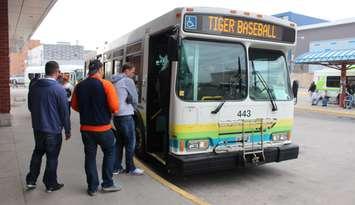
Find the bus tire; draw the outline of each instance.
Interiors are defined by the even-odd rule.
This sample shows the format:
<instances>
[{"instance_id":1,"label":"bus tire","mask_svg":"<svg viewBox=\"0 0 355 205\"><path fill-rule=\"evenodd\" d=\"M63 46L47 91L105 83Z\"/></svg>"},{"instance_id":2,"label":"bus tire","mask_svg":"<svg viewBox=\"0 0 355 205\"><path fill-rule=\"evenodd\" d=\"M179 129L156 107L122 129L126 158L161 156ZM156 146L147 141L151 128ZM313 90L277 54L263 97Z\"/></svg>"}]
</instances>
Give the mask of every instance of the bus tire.
<instances>
[{"instance_id":1,"label":"bus tire","mask_svg":"<svg viewBox=\"0 0 355 205\"><path fill-rule=\"evenodd\" d=\"M138 157L142 157L141 158L145 156L145 132L144 125L142 119L139 114L135 114L134 121L135 119L135 126L136 140L135 153Z\"/></svg>"}]
</instances>

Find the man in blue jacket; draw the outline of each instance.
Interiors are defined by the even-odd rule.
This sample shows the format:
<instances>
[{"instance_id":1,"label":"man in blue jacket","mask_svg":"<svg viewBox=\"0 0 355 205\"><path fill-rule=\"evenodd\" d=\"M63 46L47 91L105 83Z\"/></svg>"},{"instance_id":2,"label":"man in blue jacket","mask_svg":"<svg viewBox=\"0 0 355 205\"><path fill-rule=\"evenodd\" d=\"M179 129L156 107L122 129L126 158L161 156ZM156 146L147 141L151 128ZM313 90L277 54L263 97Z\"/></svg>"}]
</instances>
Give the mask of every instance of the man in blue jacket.
<instances>
[{"instance_id":1,"label":"man in blue jacket","mask_svg":"<svg viewBox=\"0 0 355 205\"><path fill-rule=\"evenodd\" d=\"M33 131L34 131L35 146L30 164L30 170L26 177L26 188L29 190L36 188L36 182L40 172L42 159L43 155L46 154L46 166L43 181L46 187L46 191L50 192L58 190L62 188L65 184L58 183L57 178L58 157L60 152L62 141L62 131L64 126L66 140L70 139L71 133L69 111L66 93L63 87L56 81L60 73L58 62L53 61L46 62L45 69L46 76L44 79L40 79L33 83L28 95L28 108L31 113Z\"/></svg>"}]
</instances>

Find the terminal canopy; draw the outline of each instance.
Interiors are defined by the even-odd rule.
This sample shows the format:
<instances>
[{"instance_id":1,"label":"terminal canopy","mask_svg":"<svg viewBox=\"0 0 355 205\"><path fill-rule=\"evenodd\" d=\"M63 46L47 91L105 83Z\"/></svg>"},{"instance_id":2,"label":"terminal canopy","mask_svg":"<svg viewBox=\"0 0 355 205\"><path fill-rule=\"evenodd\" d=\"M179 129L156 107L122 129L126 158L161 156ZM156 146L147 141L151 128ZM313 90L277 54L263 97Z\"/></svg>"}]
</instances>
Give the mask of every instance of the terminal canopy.
<instances>
[{"instance_id":1,"label":"terminal canopy","mask_svg":"<svg viewBox=\"0 0 355 205\"><path fill-rule=\"evenodd\" d=\"M329 50L313 52L308 52L303 54L299 56L295 59L295 64L312 64L321 65L341 70L340 82L341 84L341 93L339 102L339 106L343 107L345 102L346 92L346 70L351 69L353 64L355 64L355 49L342 49L338 50Z\"/></svg>"},{"instance_id":2,"label":"terminal canopy","mask_svg":"<svg viewBox=\"0 0 355 205\"><path fill-rule=\"evenodd\" d=\"M339 65L347 65L346 68L349 69L353 63L354 65L355 63L355 49L343 49L339 50L330 50L324 51L308 52L303 54L299 56L295 59L295 64L311 64L322 65L338 69L340 69Z\"/></svg>"}]
</instances>

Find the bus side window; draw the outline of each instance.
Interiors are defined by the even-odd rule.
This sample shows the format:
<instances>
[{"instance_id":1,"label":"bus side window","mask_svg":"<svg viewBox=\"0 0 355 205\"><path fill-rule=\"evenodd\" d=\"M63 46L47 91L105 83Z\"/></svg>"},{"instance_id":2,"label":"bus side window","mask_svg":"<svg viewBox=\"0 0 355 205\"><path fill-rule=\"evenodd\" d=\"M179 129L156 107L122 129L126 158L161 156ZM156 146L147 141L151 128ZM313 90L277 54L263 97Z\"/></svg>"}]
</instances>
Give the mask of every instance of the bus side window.
<instances>
[{"instance_id":1,"label":"bus side window","mask_svg":"<svg viewBox=\"0 0 355 205\"><path fill-rule=\"evenodd\" d=\"M135 82L137 87L139 97L138 99L139 103L141 103L142 93L142 88L143 72L142 65L143 56L141 55L137 55L139 56L133 56L127 57L128 64L129 63L131 63L136 69L136 77L134 79Z\"/></svg>"},{"instance_id":2,"label":"bus side window","mask_svg":"<svg viewBox=\"0 0 355 205\"><path fill-rule=\"evenodd\" d=\"M105 80L106 75L105 77L106 71L107 63L106 61L103 65L103 77Z\"/></svg>"},{"instance_id":3,"label":"bus side window","mask_svg":"<svg viewBox=\"0 0 355 205\"><path fill-rule=\"evenodd\" d=\"M122 60L114 60L113 63L113 67L112 72L113 76L115 74L117 74L121 72L122 63Z\"/></svg>"},{"instance_id":4,"label":"bus side window","mask_svg":"<svg viewBox=\"0 0 355 205\"><path fill-rule=\"evenodd\" d=\"M336 88L340 87L340 76L327 76L326 82L326 86L329 87L336 87Z\"/></svg>"},{"instance_id":5,"label":"bus side window","mask_svg":"<svg viewBox=\"0 0 355 205\"><path fill-rule=\"evenodd\" d=\"M104 63L104 78L108 80L111 80L112 74L112 62L110 61L108 61Z\"/></svg>"}]
</instances>

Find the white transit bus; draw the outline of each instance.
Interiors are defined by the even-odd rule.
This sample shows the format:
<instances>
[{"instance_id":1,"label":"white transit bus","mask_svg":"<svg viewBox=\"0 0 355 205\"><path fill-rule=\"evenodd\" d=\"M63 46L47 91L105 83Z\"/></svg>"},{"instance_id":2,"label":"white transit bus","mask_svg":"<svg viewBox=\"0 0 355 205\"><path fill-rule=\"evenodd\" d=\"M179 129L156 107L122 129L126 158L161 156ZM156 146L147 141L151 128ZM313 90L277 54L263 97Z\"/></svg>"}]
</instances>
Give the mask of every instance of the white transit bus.
<instances>
[{"instance_id":1,"label":"white transit bus","mask_svg":"<svg viewBox=\"0 0 355 205\"><path fill-rule=\"evenodd\" d=\"M291 91L287 56L295 44L296 34L296 25L290 22L269 16L234 10L215 8L177 8L142 26L122 37L108 44L105 51L99 57L104 64L104 72L107 79L119 71L122 64L129 62L135 66L137 74L135 79L139 94L139 105L135 115L137 138L136 153L140 156L150 157L164 165L169 172L179 174L194 174L206 171L214 171L250 165L258 165L270 162L277 162L298 158L299 145L291 143L294 111L293 97Z\"/></svg>"}]
</instances>

